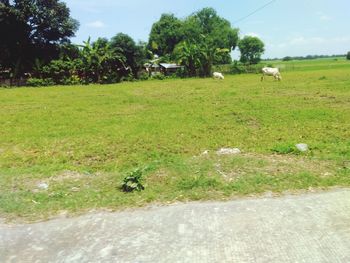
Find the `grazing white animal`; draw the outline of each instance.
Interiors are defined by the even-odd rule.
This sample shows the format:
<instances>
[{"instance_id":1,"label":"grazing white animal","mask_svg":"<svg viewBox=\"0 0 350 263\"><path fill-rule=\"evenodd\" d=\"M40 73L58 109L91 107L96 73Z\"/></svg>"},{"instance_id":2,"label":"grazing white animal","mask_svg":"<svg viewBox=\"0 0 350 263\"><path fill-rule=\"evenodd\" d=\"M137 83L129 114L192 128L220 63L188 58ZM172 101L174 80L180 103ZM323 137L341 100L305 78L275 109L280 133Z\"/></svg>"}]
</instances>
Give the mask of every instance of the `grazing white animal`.
<instances>
[{"instance_id":1,"label":"grazing white animal","mask_svg":"<svg viewBox=\"0 0 350 263\"><path fill-rule=\"evenodd\" d=\"M214 78L220 79L224 79L224 78L223 74L218 72L214 72L213 75Z\"/></svg>"},{"instance_id":2,"label":"grazing white animal","mask_svg":"<svg viewBox=\"0 0 350 263\"><path fill-rule=\"evenodd\" d=\"M276 79L280 81L282 78L278 68L267 67L263 67L265 68L262 68L262 74L263 74L261 78L261 81L263 81L266 74L268 76L272 76Z\"/></svg>"}]
</instances>

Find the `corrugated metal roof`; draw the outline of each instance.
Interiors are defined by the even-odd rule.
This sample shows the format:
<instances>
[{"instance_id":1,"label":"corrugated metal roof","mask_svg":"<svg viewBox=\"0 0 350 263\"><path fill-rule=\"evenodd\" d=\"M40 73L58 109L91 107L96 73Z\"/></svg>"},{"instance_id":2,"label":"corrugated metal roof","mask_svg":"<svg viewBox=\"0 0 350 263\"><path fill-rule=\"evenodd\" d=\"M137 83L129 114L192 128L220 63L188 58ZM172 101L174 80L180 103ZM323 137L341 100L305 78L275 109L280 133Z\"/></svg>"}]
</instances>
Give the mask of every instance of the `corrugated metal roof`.
<instances>
[{"instance_id":1,"label":"corrugated metal roof","mask_svg":"<svg viewBox=\"0 0 350 263\"><path fill-rule=\"evenodd\" d=\"M159 65L167 69L174 68L181 68L182 66L175 64L161 63Z\"/></svg>"}]
</instances>

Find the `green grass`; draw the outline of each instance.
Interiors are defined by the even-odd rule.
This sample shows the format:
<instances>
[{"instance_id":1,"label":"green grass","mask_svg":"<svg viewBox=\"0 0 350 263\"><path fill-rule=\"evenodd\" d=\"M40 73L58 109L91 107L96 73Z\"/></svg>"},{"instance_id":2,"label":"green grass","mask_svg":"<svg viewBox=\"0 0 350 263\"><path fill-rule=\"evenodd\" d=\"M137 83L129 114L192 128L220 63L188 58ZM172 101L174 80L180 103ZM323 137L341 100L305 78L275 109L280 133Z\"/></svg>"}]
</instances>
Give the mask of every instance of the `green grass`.
<instances>
[{"instance_id":1,"label":"green grass","mask_svg":"<svg viewBox=\"0 0 350 263\"><path fill-rule=\"evenodd\" d=\"M350 62L343 60L324 59L313 61L291 62L283 62L288 69L283 72L283 82L277 82L267 78L265 82L260 82L260 76L255 74L226 76L224 81L209 79L191 79L137 82L103 86L99 85L39 88L0 89L0 215L8 218L21 217L29 220L43 218L56 214L60 211L80 212L95 208L119 208L144 205L150 202L171 202L177 200L222 199L244 195L257 194L267 191L279 192L290 190L350 185ZM120 189L125 174L137 168L147 168L144 173L145 191L124 194ZM237 147L244 151L242 155L219 157L214 152L221 147ZM307 143L311 150L305 154L297 153L293 147L296 143ZM36 189L39 182L49 183L48 191ZM209 155L200 155L204 150L209 150Z\"/></svg>"}]
</instances>

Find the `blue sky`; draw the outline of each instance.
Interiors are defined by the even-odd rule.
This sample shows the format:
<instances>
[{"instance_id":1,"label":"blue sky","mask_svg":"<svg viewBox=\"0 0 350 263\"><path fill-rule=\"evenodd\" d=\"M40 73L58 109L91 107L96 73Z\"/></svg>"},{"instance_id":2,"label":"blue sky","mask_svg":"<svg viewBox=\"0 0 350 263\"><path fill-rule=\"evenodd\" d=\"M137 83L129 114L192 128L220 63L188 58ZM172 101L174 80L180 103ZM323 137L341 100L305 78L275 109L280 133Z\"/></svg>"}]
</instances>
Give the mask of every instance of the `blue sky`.
<instances>
[{"instance_id":1,"label":"blue sky","mask_svg":"<svg viewBox=\"0 0 350 263\"><path fill-rule=\"evenodd\" d=\"M80 28L72 42L79 43L91 36L93 41L98 37L105 37L110 38L120 32L126 33L137 40L147 41L152 24L159 19L162 13L174 13L178 18L183 18L204 7L213 7L219 15L230 21L233 27L239 27L241 36L248 35L258 36L266 44L264 58L305 55L312 54L346 54L350 49L350 0L276 0L265 8L245 19L235 24L236 21L269 2L270 0L156 0L149 1L143 0L63 0L71 10L71 16L80 21ZM232 53L235 58L239 55L237 51Z\"/></svg>"}]
</instances>

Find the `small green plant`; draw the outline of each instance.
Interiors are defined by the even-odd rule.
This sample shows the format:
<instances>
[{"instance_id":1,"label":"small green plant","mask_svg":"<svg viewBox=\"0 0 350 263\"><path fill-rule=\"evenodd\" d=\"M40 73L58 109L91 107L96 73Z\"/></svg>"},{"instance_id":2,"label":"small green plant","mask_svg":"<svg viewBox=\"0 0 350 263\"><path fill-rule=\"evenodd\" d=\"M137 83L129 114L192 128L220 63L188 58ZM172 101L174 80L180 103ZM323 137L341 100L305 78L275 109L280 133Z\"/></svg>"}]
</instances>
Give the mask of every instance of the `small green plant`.
<instances>
[{"instance_id":1,"label":"small green plant","mask_svg":"<svg viewBox=\"0 0 350 263\"><path fill-rule=\"evenodd\" d=\"M125 192L132 192L136 190L139 191L144 190L144 186L142 184L143 169L138 168L133 171L129 173L128 174L123 180L122 189Z\"/></svg>"},{"instance_id":2,"label":"small green plant","mask_svg":"<svg viewBox=\"0 0 350 263\"><path fill-rule=\"evenodd\" d=\"M320 80L325 80L326 78L326 76L323 76L318 79Z\"/></svg>"}]
</instances>

